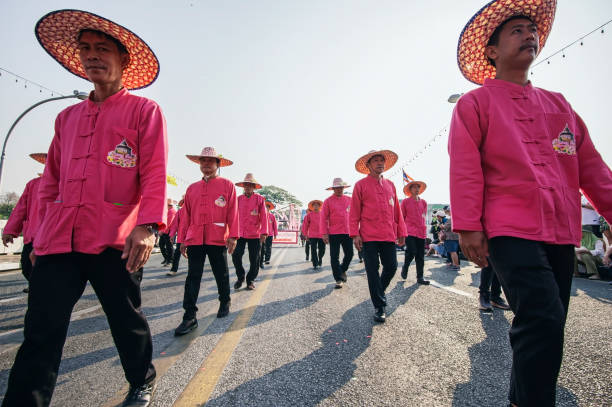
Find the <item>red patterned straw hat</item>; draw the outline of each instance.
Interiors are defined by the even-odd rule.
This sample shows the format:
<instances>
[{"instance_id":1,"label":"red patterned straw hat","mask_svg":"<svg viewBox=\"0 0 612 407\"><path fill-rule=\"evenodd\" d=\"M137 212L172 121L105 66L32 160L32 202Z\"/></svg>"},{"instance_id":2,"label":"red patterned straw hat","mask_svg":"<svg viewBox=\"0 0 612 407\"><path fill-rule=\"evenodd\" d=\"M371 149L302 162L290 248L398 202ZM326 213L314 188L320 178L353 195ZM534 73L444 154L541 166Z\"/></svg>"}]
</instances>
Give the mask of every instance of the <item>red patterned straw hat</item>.
<instances>
[{"instance_id":1,"label":"red patterned straw hat","mask_svg":"<svg viewBox=\"0 0 612 407\"><path fill-rule=\"evenodd\" d=\"M330 187L326 188L326 190L332 190L335 188L347 188L351 186L342 180L342 178L334 178L333 181L333 185Z\"/></svg>"},{"instance_id":2,"label":"red patterned straw hat","mask_svg":"<svg viewBox=\"0 0 612 407\"><path fill-rule=\"evenodd\" d=\"M539 36L539 48L538 53L543 49L553 24L556 8L556 0L493 0L478 11L467 23L460 35L457 50L457 61L460 69L465 78L476 84L482 85L485 79L495 77L496 71L495 67L490 64L485 54L485 49L492 34L498 26L513 16L523 15L528 17L536 24Z\"/></svg>"},{"instance_id":3,"label":"red patterned straw hat","mask_svg":"<svg viewBox=\"0 0 612 407\"><path fill-rule=\"evenodd\" d=\"M276 205L269 201L266 201L265 204L268 209L268 210L272 210L275 209Z\"/></svg>"},{"instance_id":4,"label":"red patterned straw hat","mask_svg":"<svg viewBox=\"0 0 612 407\"><path fill-rule=\"evenodd\" d=\"M420 185L419 195L423 193L426 190L427 186L425 182L421 181L412 181L410 182L404 186L403 191L406 196L411 196L410 189L411 186L416 184Z\"/></svg>"},{"instance_id":5,"label":"red patterned straw hat","mask_svg":"<svg viewBox=\"0 0 612 407\"><path fill-rule=\"evenodd\" d=\"M204 147L200 155L186 155L187 158L192 161L199 164L200 162L200 158L207 157L211 157L215 158L219 160L219 167L223 167L232 165L233 163L232 161L225 158L224 159L222 155L217 153L214 147Z\"/></svg>"},{"instance_id":6,"label":"red patterned straw hat","mask_svg":"<svg viewBox=\"0 0 612 407\"><path fill-rule=\"evenodd\" d=\"M319 200L313 200L308 203L308 210L310 211L314 211L314 204L318 203L319 204L319 208L321 208L323 204L323 202Z\"/></svg>"},{"instance_id":7,"label":"red patterned straw hat","mask_svg":"<svg viewBox=\"0 0 612 407\"><path fill-rule=\"evenodd\" d=\"M48 153L33 153L28 155L36 161L44 165L46 164L47 154Z\"/></svg>"},{"instance_id":8,"label":"red patterned straw hat","mask_svg":"<svg viewBox=\"0 0 612 407\"><path fill-rule=\"evenodd\" d=\"M129 65L123 70L122 83L128 89L138 89L146 87L155 81L159 73L159 61L153 52L145 42L134 33L122 26L95 14L80 10L66 9L51 12L41 18L36 25L35 32L37 38L40 43L49 54L70 72L84 79L88 79L80 61L79 56L77 36L84 29L90 29L104 32L117 40L124 45L128 52L130 57Z\"/></svg>"},{"instance_id":9,"label":"red patterned straw hat","mask_svg":"<svg viewBox=\"0 0 612 407\"><path fill-rule=\"evenodd\" d=\"M385 166L384 171L389 170L397 162L398 158L397 154L392 151L388 150L380 150L376 151L372 150L360 158L356 162L355 167L358 172L365 174L370 174L366 164L372 157L376 155L382 155L385 159Z\"/></svg>"},{"instance_id":10,"label":"red patterned straw hat","mask_svg":"<svg viewBox=\"0 0 612 407\"><path fill-rule=\"evenodd\" d=\"M236 183L235 185L240 187L244 187L246 183L250 184L254 184L255 189L261 189L262 187L255 179L252 173L247 173L244 179L244 181Z\"/></svg>"}]
</instances>

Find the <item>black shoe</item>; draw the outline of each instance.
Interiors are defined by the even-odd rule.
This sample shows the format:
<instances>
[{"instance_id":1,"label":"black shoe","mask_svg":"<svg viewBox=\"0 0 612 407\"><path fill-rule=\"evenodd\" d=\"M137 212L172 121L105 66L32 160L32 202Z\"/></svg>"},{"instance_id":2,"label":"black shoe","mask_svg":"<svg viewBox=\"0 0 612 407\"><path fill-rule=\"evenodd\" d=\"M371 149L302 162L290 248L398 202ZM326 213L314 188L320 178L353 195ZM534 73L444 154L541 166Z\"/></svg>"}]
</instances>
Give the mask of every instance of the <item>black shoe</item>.
<instances>
[{"instance_id":1,"label":"black shoe","mask_svg":"<svg viewBox=\"0 0 612 407\"><path fill-rule=\"evenodd\" d=\"M322 265L322 261L319 261L318 266L321 267Z\"/></svg>"},{"instance_id":2,"label":"black shoe","mask_svg":"<svg viewBox=\"0 0 612 407\"><path fill-rule=\"evenodd\" d=\"M384 323L386 319L385 308L383 307L379 307L381 308L376 308L374 316L374 320L377 322L379 322Z\"/></svg>"},{"instance_id":3,"label":"black shoe","mask_svg":"<svg viewBox=\"0 0 612 407\"><path fill-rule=\"evenodd\" d=\"M161 263L162 266L164 266L169 263L165 260L164 259Z\"/></svg>"},{"instance_id":4,"label":"black shoe","mask_svg":"<svg viewBox=\"0 0 612 407\"><path fill-rule=\"evenodd\" d=\"M181 323L175 330L174 336L181 336L186 334L192 331L198 327L198 323L196 318L192 318L190 319L184 319Z\"/></svg>"},{"instance_id":5,"label":"black shoe","mask_svg":"<svg viewBox=\"0 0 612 407\"><path fill-rule=\"evenodd\" d=\"M422 278L417 280L417 283L423 285L429 285L430 283L431 282Z\"/></svg>"},{"instance_id":6,"label":"black shoe","mask_svg":"<svg viewBox=\"0 0 612 407\"><path fill-rule=\"evenodd\" d=\"M238 290L242 285L243 281L242 280L238 280L234 285L234 289Z\"/></svg>"},{"instance_id":7,"label":"black shoe","mask_svg":"<svg viewBox=\"0 0 612 407\"><path fill-rule=\"evenodd\" d=\"M266 259L265 264L270 264L270 262L271 261L267 260Z\"/></svg>"},{"instance_id":8,"label":"black shoe","mask_svg":"<svg viewBox=\"0 0 612 407\"><path fill-rule=\"evenodd\" d=\"M247 285L246 289L249 290L254 290L255 288L255 286L253 282L249 282L251 283L247 283Z\"/></svg>"},{"instance_id":9,"label":"black shoe","mask_svg":"<svg viewBox=\"0 0 612 407\"><path fill-rule=\"evenodd\" d=\"M363 259L359 259L359 263L362 263L363 261Z\"/></svg>"},{"instance_id":10,"label":"black shoe","mask_svg":"<svg viewBox=\"0 0 612 407\"><path fill-rule=\"evenodd\" d=\"M336 281L335 286L334 288L337 289L341 289L343 286L343 281L339 280L340 281Z\"/></svg>"},{"instance_id":11,"label":"black shoe","mask_svg":"<svg viewBox=\"0 0 612 407\"><path fill-rule=\"evenodd\" d=\"M485 296L481 294L480 296L479 294L479 310L486 312L492 312L493 310L492 306L488 298Z\"/></svg>"},{"instance_id":12,"label":"black shoe","mask_svg":"<svg viewBox=\"0 0 612 407\"><path fill-rule=\"evenodd\" d=\"M220 304L217 315L217 318L222 318L227 316L228 314L229 316L231 301L228 302Z\"/></svg>"},{"instance_id":13,"label":"black shoe","mask_svg":"<svg viewBox=\"0 0 612 407\"><path fill-rule=\"evenodd\" d=\"M496 297L491 299L490 303L493 307L504 310L510 310L510 306L500 297Z\"/></svg>"},{"instance_id":14,"label":"black shoe","mask_svg":"<svg viewBox=\"0 0 612 407\"><path fill-rule=\"evenodd\" d=\"M309 258L307 257L306 256L305 261L309 261Z\"/></svg>"},{"instance_id":15,"label":"black shoe","mask_svg":"<svg viewBox=\"0 0 612 407\"><path fill-rule=\"evenodd\" d=\"M130 388L126 397L121 405L123 407L145 407L149 406L154 393L156 389L156 384L155 382L146 384L138 387L134 387L130 386Z\"/></svg>"},{"instance_id":16,"label":"black shoe","mask_svg":"<svg viewBox=\"0 0 612 407\"><path fill-rule=\"evenodd\" d=\"M29 293L29 287L27 287L23 289L22 292L25 293Z\"/></svg>"},{"instance_id":17,"label":"black shoe","mask_svg":"<svg viewBox=\"0 0 612 407\"><path fill-rule=\"evenodd\" d=\"M407 269L402 268L401 273L401 279L406 280L407 278Z\"/></svg>"},{"instance_id":18,"label":"black shoe","mask_svg":"<svg viewBox=\"0 0 612 407\"><path fill-rule=\"evenodd\" d=\"M263 263L261 263L260 266L261 269L264 269L265 268Z\"/></svg>"}]
</instances>

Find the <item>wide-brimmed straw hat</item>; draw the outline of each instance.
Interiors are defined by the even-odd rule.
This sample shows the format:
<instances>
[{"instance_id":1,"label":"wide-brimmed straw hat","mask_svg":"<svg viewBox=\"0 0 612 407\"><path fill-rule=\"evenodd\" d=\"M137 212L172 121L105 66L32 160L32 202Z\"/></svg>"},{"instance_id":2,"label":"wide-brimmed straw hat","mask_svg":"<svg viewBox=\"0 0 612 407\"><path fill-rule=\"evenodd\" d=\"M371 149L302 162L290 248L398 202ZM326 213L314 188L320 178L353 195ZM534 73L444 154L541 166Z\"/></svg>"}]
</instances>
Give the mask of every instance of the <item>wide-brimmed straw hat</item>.
<instances>
[{"instance_id":1,"label":"wide-brimmed straw hat","mask_svg":"<svg viewBox=\"0 0 612 407\"><path fill-rule=\"evenodd\" d=\"M415 180L410 182L404 186L403 191L406 196L411 196L410 189L411 186L416 184L420 185L419 195L423 193L426 190L427 186L425 182L421 181L415 181Z\"/></svg>"},{"instance_id":2,"label":"wide-brimmed straw hat","mask_svg":"<svg viewBox=\"0 0 612 407\"><path fill-rule=\"evenodd\" d=\"M232 161L225 158L220 154L217 153L214 147L204 147L200 155L186 155L187 158L192 161L199 164L200 158L209 157L215 158L219 160L219 167L223 167L232 165L233 163Z\"/></svg>"},{"instance_id":3,"label":"wide-brimmed straw hat","mask_svg":"<svg viewBox=\"0 0 612 407\"><path fill-rule=\"evenodd\" d=\"M320 207L323 205L323 202L319 200L313 200L308 203L308 208L310 211L314 211L314 204L317 203L318 203Z\"/></svg>"},{"instance_id":4,"label":"wide-brimmed straw hat","mask_svg":"<svg viewBox=\"0 0 612 407\"><path fill-rule=\"evenodd\" d=\"M486 78L495 78L496 72L495 66L491 65L485 54L485 49L490 38L497 27L513 16L518 16L522 15L528 17L536 24L539 38L539 53L545 44L553 24L557 0L493 0L480 9L469 21L460 34L457 49L457 61L460 69L465 78L476 84L483 84Z\"/></svg>"},{"instance_id":5,"label":"wide-brimmed straw hat","mask_svg":"<svg viewBox=\"0 0 612 407\"><path fill-rule=\"evenodd\" d=\"M46 164L47 154L48 153L33 153L28 155L36 161L44 165Z\"/></svg>"},{"instance_id":6,"label":"wide-brimmed straw hat","mask_svg":"<svg viewBox=\"0 0 612 407\"><path fill-rule=\"evenodd\" d=\"M244 180L235 184L236 186L243 187L247 184L253 184L255 189L261 189L262 185L257 182L254 177L252 173L247 173L245 176Z\"/></svg>"},{"instance_id":7,"label":"wide-brimmed straw hat","mask_svg":"<svg viewBox=\"0 0 612 407\"><path fill-rule=\"evenodd\" d=\"M266 207L270 210L274 210L276 206L275 205L275 204L269 201L266 201L265 203Z\"/></svg>"},{"instance_id":8,"label":"wide-brimmed straw hat","mask_svg":"<svg viewBox=\"0 0 612 407\"><path fill-rule=\"evenodd\" d=\"M325 189L328 190L332 190L335 188L347 188L351 186L342 180L342 178L334 178L333 181L332 186Z\"/></svg>"},{"instance_id":9,"label":"wide-brimmed straw hat","mask_svg":"<svg viewBox=\"0 0 612 407\"><path fill-rule=\"evenodd\" d=\"M382 155L385 159L385 166L384 171L388 170L396 163L398 158L397 154L392 151L388 150L372 150L360 158L356 162L355 167L358 172L365 174L369 174L369 171L366 165L371 158L376 155Z\"/></svg>"},{"instance_id":10,"label":"wide-brimmed straw hat","mask_svg":"<svg viewBox=\"0 0 612 407\"><path fill-rule=\"evenodd\" d=\"M124 27L105 18L89 12L71 9L64 9L50 12L41 18L36 25L35 32L37 39L48 53L71 73L88 80L87 76L79 58L78 42L77 38L79 33L86 28L103 32L119 41L128 51L130 58L128 66L124 68L122 76L122 85L128 89L139 89L148 86L156 80L160 68L158 59L148 45L136 34Z\"/></svg>"}]
</instances>

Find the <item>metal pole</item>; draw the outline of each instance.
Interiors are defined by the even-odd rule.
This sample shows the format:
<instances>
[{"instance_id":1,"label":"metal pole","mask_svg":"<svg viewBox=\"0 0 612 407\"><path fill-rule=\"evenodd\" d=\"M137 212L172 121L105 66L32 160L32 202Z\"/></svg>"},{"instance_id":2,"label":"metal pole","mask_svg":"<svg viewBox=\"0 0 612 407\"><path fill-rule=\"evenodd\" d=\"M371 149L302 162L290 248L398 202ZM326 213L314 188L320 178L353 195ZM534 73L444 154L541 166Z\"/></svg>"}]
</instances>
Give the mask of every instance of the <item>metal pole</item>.
<instances>
[{"instance_id":1,"label":"metal pole","mask_svg":"<svg viewBox=\"0 0 612 407\"><path fill-rule=\"evenodd\" d=\"M24 111L14 122L10 128L4 140L3 144L2 153L0 157L0 183L1 185L3 166L5 158L5 152L7 143L11 133L19 121L29 112L33 109L42 104L52 101L71 98L78 98L82 100L87 97L86 94L79 92L75 90L73 95L55 97L43 100L33 105Z\"/></svg>"}]
</instances>

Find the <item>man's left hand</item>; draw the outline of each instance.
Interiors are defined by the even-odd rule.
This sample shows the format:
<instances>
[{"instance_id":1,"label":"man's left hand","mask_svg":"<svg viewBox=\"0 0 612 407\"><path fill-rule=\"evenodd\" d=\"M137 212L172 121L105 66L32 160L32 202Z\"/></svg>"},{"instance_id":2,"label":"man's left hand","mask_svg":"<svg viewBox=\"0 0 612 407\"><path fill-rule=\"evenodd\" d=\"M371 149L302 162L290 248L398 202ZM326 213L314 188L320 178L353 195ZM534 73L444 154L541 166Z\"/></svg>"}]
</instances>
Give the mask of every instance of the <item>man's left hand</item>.
<instances>
[{"instance_id":1,"label":"man's left hand","mask_svg":"<svg viewBox=\"0 0 612 407\"><path fill-rule=\"evenodd\" d=\"M264 243L267 237L267 235L266 234L262 234L261 236L260 234L260 242L263 243Z\"/></svg>"},{"instance_id":2,"label":"man's left hand","mask_svg":"<svg viewBox=\"0 0 612 407\"><path fill-rule=\"evenodd\" d=\"M398 246L404 246L405 244L405 238L404 236L400 236L397 241Z\"/></svg>"},{"instance_id":3,"label":"man's left hand","mask_svg":"<svg viewBox=\"0 0 612 407\"><path fill-rule=\"evenodd\" d=\"M235 238L231 238L231 237L227 239L226 244L228 254L230 254L231 255L234 251L237 243L237 239Z\"/></svg>"},{"instance_id":4,"label":"man's left hand","mask_svg":"<svg viewBox=\"0 0 612 407\"><path fill-rule=\"evenodd\" d=\"M131 273L133 273L141 268L145 265L149 258L155 243L155 235L145 226L137 225L132 231L126 239L124 250L121 257L123 259L127 259L126 269Z\"/></svg>"}]
</instances>

